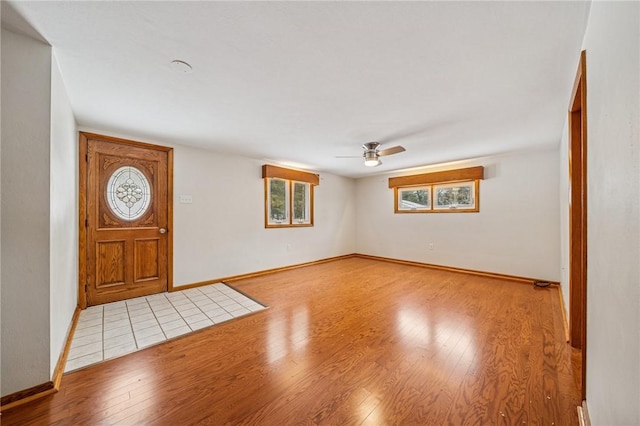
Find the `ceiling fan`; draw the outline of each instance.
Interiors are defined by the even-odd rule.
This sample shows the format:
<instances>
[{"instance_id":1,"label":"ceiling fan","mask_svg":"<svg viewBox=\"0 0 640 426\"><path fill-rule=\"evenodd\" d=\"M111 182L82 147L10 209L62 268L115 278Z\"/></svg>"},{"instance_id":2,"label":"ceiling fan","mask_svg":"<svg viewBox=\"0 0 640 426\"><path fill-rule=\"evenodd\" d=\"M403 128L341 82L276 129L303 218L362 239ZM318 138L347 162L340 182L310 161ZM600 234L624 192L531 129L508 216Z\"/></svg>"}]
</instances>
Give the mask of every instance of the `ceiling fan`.
<instances>
[{"instance_id":1,"label":"ceiling fan","mask_svg":"<svg viewBox=\"0 0 640 426\"><path fill-rule=\"evenodd\" d=\"M362 145L364 151L362 155L364 159L364 165L370 167L374 167L383 164L378 157L391 155L403 152L405 151L405 148L399 145L381 150L379 150L381 144L378 142L369 142ZM335 158L356 158L358 157L352 156L339 156Z\"/></svg>"}]
</instances>

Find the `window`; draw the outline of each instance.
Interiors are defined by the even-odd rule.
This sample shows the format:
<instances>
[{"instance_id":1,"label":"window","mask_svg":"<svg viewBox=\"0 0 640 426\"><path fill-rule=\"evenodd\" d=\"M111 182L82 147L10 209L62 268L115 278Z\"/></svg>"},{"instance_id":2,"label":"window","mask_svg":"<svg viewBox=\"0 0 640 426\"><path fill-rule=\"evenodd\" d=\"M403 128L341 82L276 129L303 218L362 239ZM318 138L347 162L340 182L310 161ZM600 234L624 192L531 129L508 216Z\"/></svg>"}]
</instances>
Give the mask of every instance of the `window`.
<instances>
[{"instance_id":1,"label":"window","mask_svg":"<svg viewBox=\"0 0 640 426\"><path fill-rule=\"evenodd\" d=\"M431 186L421 186L419 187L415 187L397 188L397 196L398 210L403 211L416 211L431 210Z\"/></svg>"},{"instance_id":2,"label":"window","mask_svg":"<svg viewBox=\"0 0 640 426\"><path fill-rule=\"evenodd\" d=\"M474 181L462 182L450 184L433 185L434 199L434 210L451 210L456 209L478 211L476 208L476 187L479 181L475 180Z\"/></svg>"},{"instance_id":3,"label":"window","mask_svg":"<svg viewBox=\"0 0 640 426\"><path fill-rule=\"evenodd\" d=\"M306 224L310 223L310 209L311 205L310 200L310 194L312 190L312 186L308 183L302 182L292 182L293 192L293 223Z\"/></svg>"},{"instance_id":4,"label":"window","mask_svg":"<svg viewBox=\"0 0 640 426\"><path fill-rule=\"evenodd\" d=\"M394 201L395 213L438 213L479 212L479 180L483 179L484 170L482 166L470 168L399 177L389 179L389 187L394 189Z\"/></svg>"},{"instance_id":5,"label":"window","mask_svg":"<svg viewBox=\"0 0 640 426\"><path fill-rule=\"evenodd\" d=\"M285 180L274 178L268 179L268 212L269 224L278 224L289 223L289 217L287 205L287 201L289 197L289 182Z\"/></svg>"},{"instance_id":6,"label":"window","mask_svg":"<svg viewBox=\"0 0 640 426\"><path fill-rule=\"evenodd\" d=\"M315 174L267 165L263 165L263 177L265 181L265 228L304 226L313 226L313 197L314 185L319 184L319 177Z\"/></svg>"}]
</instances>

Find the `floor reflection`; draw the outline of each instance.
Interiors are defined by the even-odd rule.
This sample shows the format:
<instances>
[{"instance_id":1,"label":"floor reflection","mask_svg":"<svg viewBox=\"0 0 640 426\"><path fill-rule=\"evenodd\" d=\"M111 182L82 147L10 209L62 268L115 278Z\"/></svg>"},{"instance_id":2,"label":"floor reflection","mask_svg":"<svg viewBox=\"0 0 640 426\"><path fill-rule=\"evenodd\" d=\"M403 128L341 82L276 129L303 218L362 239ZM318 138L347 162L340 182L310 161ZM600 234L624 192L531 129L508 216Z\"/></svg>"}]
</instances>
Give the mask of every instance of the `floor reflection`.
<instances>
[{"instance_id":1,"label":"floor reflection","mask_svg":"<svg viewBox=\"0 0 640 426\"><path fill-rule=\"evenodd\" d=\"M279 312L277 316L270 318L267 328L266 355L269 363L274 363L291 352L299 351L304 349L308 343L309 339L309 313L307 307L296 307L295 309L283 312Z\"/></svg>"}]
</instances>

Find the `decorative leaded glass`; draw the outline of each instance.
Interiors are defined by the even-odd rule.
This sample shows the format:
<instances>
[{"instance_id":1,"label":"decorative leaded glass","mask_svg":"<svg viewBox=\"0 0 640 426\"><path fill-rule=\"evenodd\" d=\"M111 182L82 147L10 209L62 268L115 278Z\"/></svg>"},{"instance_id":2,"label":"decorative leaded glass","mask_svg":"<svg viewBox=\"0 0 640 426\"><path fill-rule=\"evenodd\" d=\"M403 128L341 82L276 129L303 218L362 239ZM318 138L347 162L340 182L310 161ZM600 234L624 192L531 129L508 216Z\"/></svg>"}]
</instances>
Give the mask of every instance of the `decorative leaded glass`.
<instances>
[{"instance_id":1,"label":"decorative leaded glass","mask_svg":"<svg viewBox=\"0 0 640 426\"><path fill-rule=\"evenodd\" d=\"M151 187L145 175L138 169L132 166L126 166L118 169L112 174L108 181L106 188L106 197L110 208L115 215L124 220L128 221L132 221L141 217L147 211L151 204Z\"/></svg>"}]
</instances>

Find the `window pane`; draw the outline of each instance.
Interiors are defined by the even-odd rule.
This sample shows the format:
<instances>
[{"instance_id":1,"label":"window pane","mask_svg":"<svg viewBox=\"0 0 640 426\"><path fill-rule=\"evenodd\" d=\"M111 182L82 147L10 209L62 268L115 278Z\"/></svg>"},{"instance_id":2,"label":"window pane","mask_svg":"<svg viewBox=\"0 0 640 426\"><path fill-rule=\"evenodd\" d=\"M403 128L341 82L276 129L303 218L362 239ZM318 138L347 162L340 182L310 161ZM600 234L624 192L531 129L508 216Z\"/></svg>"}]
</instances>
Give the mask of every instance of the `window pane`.
<instances>
[{"instance_id":1,"label":"window pane","mask_svg":"<svg viewBox=\"0 0 640 426\"><path fill-rule=\"evenodd\" d=\"M118 169L112 174L108 181L106 188L106 196L108 204L112 212L120 218L127 221L132 221L141 217L146 213L151 204L151 188L149 182L143 173L135 167L131 166L126 166Z\"/></svg>"},{"instance_id":2,"label":"window pane","mask_svg":"<svg viewBox=\"0 0 640 426\"><path fill-rule=\"evenodd\" d=\"M269 222L274 223L282 223L288 221L287 212L288 211L287 204L287 182L279 179L270 179L269 184Z\"/></svg>"},{"instance_id":3,"label":"window pane","mask_svg":"<svg viewBox=\"0 0 640 426\"><path fill-rule=\"evenodd\" d=\"M427 210L431 208L430 191L430 186L425 187L403 188L399 188L398 192L399 196L398 205L398 210L405 210L409 211L414 210Z\"/></svg>"},{"instance_id":4,"label":"window pane","mask_svg":"<svg viewBox=\"0 0 640 426\"><path fill-rule=\"evenodd\" d=\"M309 194L310 190L310 184L301 182L293 182L293 219L294 223L310 223L310 198Z\"/></svg>"},{"instance_id":5,"label":"window pane","mask_svg":"<svg viewBox=\"0 0 640 426\"><path fill-rule=\"evenodd\" d=\"M434 191L435 203L434 208L439 209L471 209L475 208L475 181L460 183L438 185L434 186Z\"/></svg>"}]
</instances>

